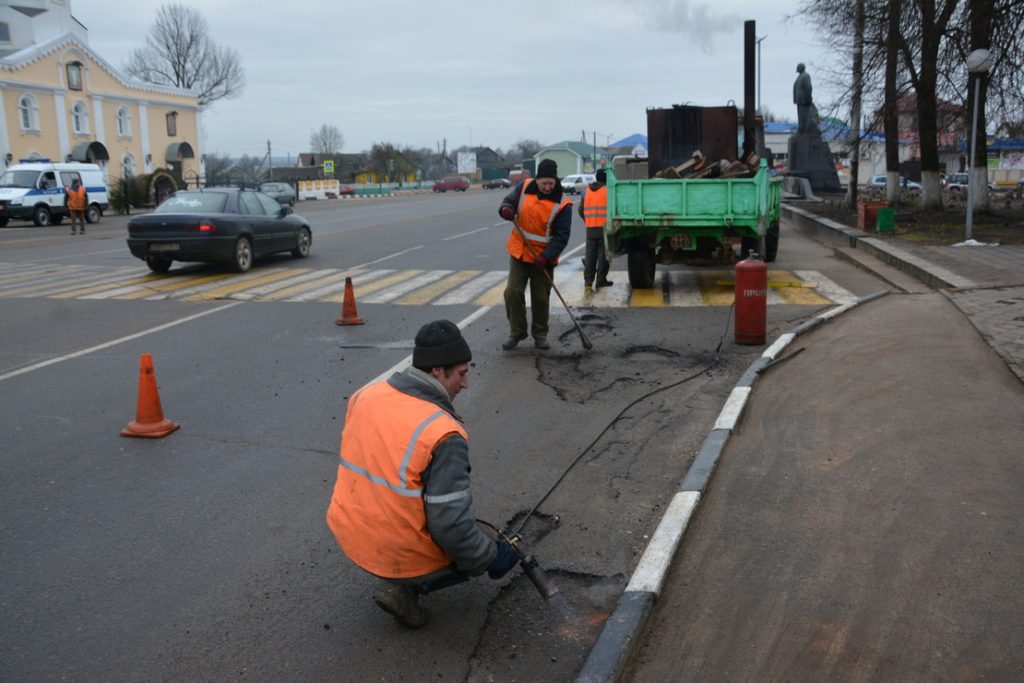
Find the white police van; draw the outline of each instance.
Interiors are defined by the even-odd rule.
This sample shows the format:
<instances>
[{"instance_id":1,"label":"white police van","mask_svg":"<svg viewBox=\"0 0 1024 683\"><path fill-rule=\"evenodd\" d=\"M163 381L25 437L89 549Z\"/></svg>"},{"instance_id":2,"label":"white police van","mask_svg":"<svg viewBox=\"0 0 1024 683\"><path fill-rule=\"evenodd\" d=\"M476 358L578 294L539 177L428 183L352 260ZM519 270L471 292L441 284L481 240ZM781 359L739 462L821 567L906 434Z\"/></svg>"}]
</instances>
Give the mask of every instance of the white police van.
<instances>
[{"instance_id":1,"label":"white police van","mask_svg":"<svg viewBox=\"0 0 1024 683\"><path fill-rule=\"evenodd\" d=\"M88 223L97 223L108 206L108 192L104 175L99 165L82 163L53 163L46 159L24 160L7 168L0 178L0 227L5 226L11 218L32 220L36 226L59 224L67 214L65 206L65 187L70 187L74 179L78 178L87 191L89 204L86 209L85 218Z\"/></svg>"}]
</instances>

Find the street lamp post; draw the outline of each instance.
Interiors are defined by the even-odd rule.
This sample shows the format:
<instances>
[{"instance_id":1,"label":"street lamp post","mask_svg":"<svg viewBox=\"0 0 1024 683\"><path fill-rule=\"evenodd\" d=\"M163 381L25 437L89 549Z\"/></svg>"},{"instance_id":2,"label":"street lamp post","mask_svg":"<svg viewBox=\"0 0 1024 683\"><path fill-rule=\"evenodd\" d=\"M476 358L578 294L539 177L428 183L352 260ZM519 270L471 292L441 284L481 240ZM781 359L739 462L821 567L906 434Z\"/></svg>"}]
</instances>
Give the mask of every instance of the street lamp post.
<instances>
[{"instance_id":1,"label":"street lamp post","mask_svg":"<svg viewBox=\"0 0 1024 683\"><path fill-rule=\"evenodd\" d=\"M968 190L965 233L965 241L972 239L972 225L975 188L975 176L974 172L977 136L977 124L979 104L979 96L983 77L990 69L992 65L992 55L988 50L980 49L972 52L967 59L967 66L970 77L976 74L976 78L973 101L972 122L970 133L970 154L968 162Z\"/></svg>"}]
</instances>

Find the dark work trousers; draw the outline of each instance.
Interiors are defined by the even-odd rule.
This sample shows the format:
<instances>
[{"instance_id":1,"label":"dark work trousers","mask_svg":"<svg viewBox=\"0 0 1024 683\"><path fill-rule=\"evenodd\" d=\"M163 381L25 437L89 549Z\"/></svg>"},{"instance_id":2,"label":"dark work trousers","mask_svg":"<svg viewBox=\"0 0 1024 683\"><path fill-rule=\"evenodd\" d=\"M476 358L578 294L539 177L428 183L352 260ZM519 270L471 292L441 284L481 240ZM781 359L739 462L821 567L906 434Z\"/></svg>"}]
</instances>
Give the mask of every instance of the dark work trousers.
<instances>
[{"instance_id":1,"label":"dark work trousers","mask_svg":"<svg viewBox=\"0 0 1024 683\"><path fill-rule=\"evenodd\" d=\"M586 232L586 249L584 263L584 281L586 285L594 285L595 275L598 282L606 282L611 264L606 257L602 228L588 228Z\"/></svg>"},{"instance_id":2,"label":"dark work trousers","mask_svg":"<svg viewBox=\"0 0 1024 683\"><path fill-rule=\"evenodd\" d=\"M550 275L553 279L554 266L548 266L548 276L538 267L510 256L508 281L504 294L505 305L510 328L510 336L522 339L526 338L528 329L527 324L525 293L528 284L530 289L532 312L532 326L530 330L534 339L547 337L549 329L549 301L551 286Z\"/></svg>"},{"instance_id":3,"label":"dark work trousers","mask_svg":"<svg viewBox=\"0 0 1024 683\"><path fill-rule=\"evenodd\" d=\"M426 594L468 581L470 577L457 569L453 564L422 576L397 579L384 579L388 582L411 586L420 594Z\"/></svg>"}]
</instances>

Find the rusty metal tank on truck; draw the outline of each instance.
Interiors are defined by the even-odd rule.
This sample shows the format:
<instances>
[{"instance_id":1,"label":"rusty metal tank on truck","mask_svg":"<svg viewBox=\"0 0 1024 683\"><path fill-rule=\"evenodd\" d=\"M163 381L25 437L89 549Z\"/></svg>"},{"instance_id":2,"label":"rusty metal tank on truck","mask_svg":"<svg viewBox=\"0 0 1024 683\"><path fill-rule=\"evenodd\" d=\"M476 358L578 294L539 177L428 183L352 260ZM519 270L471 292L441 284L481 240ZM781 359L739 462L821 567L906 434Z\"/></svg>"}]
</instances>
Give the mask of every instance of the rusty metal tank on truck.
<instances>
[{"instance_id":1,"label":"rusty metal tank on truck","mask_svg":"<svg viewBox=\"0 0 1024 683\"><path fill-rule=\"evenodd\" d=\"M731 265L750 251L759 252L769 262L774 260L778 250L781 189L782 177L770 177L766 162L762 159L752 178L731 178L670 179L664 178L620 180L616 178L614 169L607 172L607 216L605 239L608 254L627 254L630 285L635 288L654 287L656 264Z\"/></svg>"}]
</instances>

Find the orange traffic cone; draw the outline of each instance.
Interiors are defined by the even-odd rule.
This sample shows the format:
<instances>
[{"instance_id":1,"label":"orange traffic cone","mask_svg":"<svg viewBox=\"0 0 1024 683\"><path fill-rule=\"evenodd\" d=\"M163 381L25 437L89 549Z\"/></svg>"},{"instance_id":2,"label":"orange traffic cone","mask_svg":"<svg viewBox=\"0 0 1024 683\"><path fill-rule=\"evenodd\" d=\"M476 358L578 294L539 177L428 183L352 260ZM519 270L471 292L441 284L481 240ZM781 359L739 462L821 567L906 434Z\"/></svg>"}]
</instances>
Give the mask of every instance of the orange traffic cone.
<instances>
[{"instance_id":1,"label":"orange traffic cone","mask_svg":"<svg viewBox=\"0 0 1024 683\"><path fill-rule=\"evenodd\" d=\"M366 322L358 316L351 277L346 277L343 303L341 315L336 321L336 325L360 325Z\"/></svg>"},{"instance_id":2,"label":"orange traffic cone","mask_svg":"<svg viewBox=\"0 0 1024 683\"><path fill-rule=\"evenodd\" d=\"M121 436L130 437L137 437L158 438L163 437L178 429L181 425L164 418L158 392L151 354L143 353L140 360L140 371L136 418L132 421L120 432Z\"/></svg>"}]
</instances>

